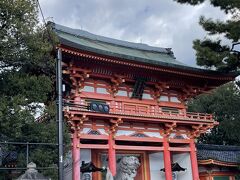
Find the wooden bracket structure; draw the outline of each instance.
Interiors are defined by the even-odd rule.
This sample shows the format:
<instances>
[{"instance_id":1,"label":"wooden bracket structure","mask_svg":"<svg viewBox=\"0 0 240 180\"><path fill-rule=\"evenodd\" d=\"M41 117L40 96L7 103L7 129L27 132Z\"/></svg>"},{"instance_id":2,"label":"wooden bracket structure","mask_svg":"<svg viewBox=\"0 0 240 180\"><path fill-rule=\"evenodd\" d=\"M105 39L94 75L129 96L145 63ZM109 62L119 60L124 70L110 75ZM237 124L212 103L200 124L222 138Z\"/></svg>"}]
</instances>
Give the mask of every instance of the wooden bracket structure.
<instances>
[{"instance_id":1,"label":"wooden bracket structure","mask_svg":"<svg viewBox=\"0 0 240 180\"><path fill-rule=\"evenodd\" d=\"M70 112L65 112L65 115L64 116L67 120L67 124L71 133L76 132L74 131L78 131L78 136L80 136L80 130L82 129L84 122L88 120L88 117L85 115L80 116L82 117L77 117L77 121L76 118L76 117L74 113L72 113L69 111Z\"/></svg>"},{"instance_id":2,"label":"wooden bracket structure","mask_svg":"<svg viewBox=\"0 0 240 180\"><path fill-rule=\"evenodd\" d=\"M192 128L193 129L191 133L191 137L194 138L196 138L200 136L201 134L202 133L203 133L206 127L202 126L204 125L202 124L198 125L193 125Z\"/></svg>"},{"instance_id":3,"label":"wooden bracket structure","mask_svg":"<svg viewBox=\"0 0 240 180\"><path fill-rule=\"evenodd\" d=\"M161 95L161 93L170 88L170 86L165 82L161 83L159 83L155 84L155 90L153 94L153 98L156 100L158 100Z\"/></svg>"},{"instance_id":4,"label":"wooden bracket structure","mask_svg":"<svg viewBox=\"0 0 240 180\"><path fill-rule=\"evenodd\" d=\"M123 123L123 120L120 118L116 119L118 120L111 119L110 122L111 125L109 130L109 134L112 134L113 136L113 138L115 138L115 134L117 130L120 123Z\"/></svg>"},{"instance_id":5,"label":"wooden bracket structure","mask_svg":"<svg viewBox=\"0 0 240 180\"><path fill-rule=\"evenodd\" d=\"M175 122L171 123L166 123L165 126L165 136L169 136L177 126L177 123Z\"/></svg>"},{"instance_id":6,"label":"wooden bracket structure","mask_svg":"<svg viewBox=\"0 0 240 180\"><path fill-rule=\"evenodd\" d=\"M211 129L215 126L219 124L218 122L214 122L216 123L205 125L201 124L197 125L193 125L192 128L192 132L191 130L190 137L192 138L196 138L200 136L201 134L206 133L206 131L210 130Z\"/></svg>"},{"instance_id":7,"label":"wooden bracket structure","mask_svg":"<svg viewBox=\"0 0 240 180\"><path fill-rule=\"evenodd\" d=\"M183 101L185 101L190 98L195 97L195 96L200 94L204 92L204 93L208 91L205 90L205 88L201 88L192 86L186 86L186 87L182 89L182 93L183 94L179 95L179 98Z\"/></svg>"},{"instance_id":8,"label":"wooden bracket structure","mask_svg":"<svg viewBox=\"0 0 240 180\"><path fill-rule=\"evenodd\" d=\"M125 78L123 76L119 75L115 75L110 79L111 81L111 88L109 89L109 93L113 95L115 98L117 91L118 93L119 87L119 85L125 82Z\"/></svg>"},{"instance_id":9,"label":"wooden bracket structure","mask_svg":"<svg viewBox=\"0 0 240 180\"><path fill-rule=\"evenodd\" d=\"M70 76L70 79L72 83L70 84L74 87L80 91L84 86L84 81L88 78L90 77L91 71L91 70L79 68L73 67L73 64L71 63L69 63L69 65L67 69L63 70L63 74L66 74Z\"/></svg>"},{"instance_id":10,"label":"wooden bracket structure","mask_svg":"<svg viewBox=\"0 0 240 180\"><path fill-rule=\"evenodd\" d=\"M69 111L69 109L68 109L64 111L64 119L66 119L68 127L69 127L70 131L71 132L72 132L76 129L74 129L75 125L73 123L74 114Z\"/></svg>"}]
</instances>

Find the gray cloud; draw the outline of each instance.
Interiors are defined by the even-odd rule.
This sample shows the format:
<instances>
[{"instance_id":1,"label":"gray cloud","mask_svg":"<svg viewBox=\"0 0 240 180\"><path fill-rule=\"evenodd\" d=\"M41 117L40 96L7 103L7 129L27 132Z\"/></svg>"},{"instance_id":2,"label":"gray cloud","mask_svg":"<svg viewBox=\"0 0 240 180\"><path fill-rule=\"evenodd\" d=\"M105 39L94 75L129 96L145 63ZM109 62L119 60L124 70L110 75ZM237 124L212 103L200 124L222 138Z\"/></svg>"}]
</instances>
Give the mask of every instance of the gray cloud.
<instances>
[{"instance_id":1,"label":"gray cloud","mask_svg":"<svg viewBox=\"0 0 240 180\"><path fill-rule=\"evenodd\" d=\"M197 38L203 38L206 34L198 24L199 15L203 15L210 17L222 19L226 18L225 14L218 9L212 7L207 3L202 4L197 6L183 5L177 3L172 0L80 0L40 0L45 17L53 17L54 22L67 26L86 30L93 33L109 37L135 42L140 42L155 46L172 48L177 59L189 65L195 65L195 53L192 47L192 41Z\"/></svg>"}]
</instances>

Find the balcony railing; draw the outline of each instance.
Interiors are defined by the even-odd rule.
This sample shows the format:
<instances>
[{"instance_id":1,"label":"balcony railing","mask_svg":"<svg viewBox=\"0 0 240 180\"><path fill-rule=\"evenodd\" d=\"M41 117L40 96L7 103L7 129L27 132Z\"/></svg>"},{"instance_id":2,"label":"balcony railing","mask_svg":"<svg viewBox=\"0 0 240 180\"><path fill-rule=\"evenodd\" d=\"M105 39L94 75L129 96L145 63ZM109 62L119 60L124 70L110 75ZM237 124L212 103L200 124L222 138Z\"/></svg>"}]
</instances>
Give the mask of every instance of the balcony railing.
<instances>
[{"instance_id":1,"label":"balcony railing","mask_svg":"<svg viewBox=\"0 0 240 180\"><path fill-rule=\"evenodd\" d=\"M190 112L186 112L179 110L178 109L169 107L169 111L168 112L165 108L163 112L162 107L157 107L151 108L147 106L142 107L140 106L135 105L122 107L123 106L113 105L109 105L110 109L108 114L124 116L141 117L157 118L166 119L185 120L206 121L210 121L214 122L213 116L210 114L200 113ZM90 109L88 105L83 105L71 103L71 101L66 101L68 102L64 102L64 109L67 110L77 111L90 112L97 113L96 111L90 110ZM101 112L97 112L98 113L102 113Z\"/></svg>"},{"instance_id":2,"label":"balcony railing","mask_svg":"<svg viewBox=\"0 0 240 180\"><path fill-rule=\"evenodd\" d=\"M185 112L178 111L178 112L173 110L165 111L164 112L160 110L161 108L150 109L144 110L136 108L137 109L122 108L110 106L110 113L115 114L120 114L134 116L141 116L161 118L180 119L187 119L213 121L213 116L210 114L201 113L189 112L183 113Z\"/></svg>"}]
</instances>

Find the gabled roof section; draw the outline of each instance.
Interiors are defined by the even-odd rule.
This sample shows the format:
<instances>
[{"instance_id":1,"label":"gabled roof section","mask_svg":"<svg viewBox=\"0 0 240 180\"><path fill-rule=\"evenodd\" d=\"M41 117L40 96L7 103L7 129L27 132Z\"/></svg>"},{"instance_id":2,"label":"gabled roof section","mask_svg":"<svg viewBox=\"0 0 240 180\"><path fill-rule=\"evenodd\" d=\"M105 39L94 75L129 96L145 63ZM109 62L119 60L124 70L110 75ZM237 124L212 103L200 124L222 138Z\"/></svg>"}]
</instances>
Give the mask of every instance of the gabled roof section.
<instances>
[{"instance_id":1,"label":"gabled roof section","mask_svg":"<svg viewBox=\"0 0 240 180\"><path fill-rule=\"evenodd\" d=\"M219 76L223 75L232 78L232 79L238 75L238 73L224 73L216 71L211 70L207 70L194 67L187 65L179 61L175 58L173 53L170 48L163 48L150 46L146 44L129 42L115 39L101 36L93 34L83 30L74 29L51 22L48 23L56 33L60 41L60 44L75 49L93 53L104 56L117 58L120 62L126 60L136 63L142 63L150 65L159 66L169 68L179 69L193 73L202 74L214 75Z\"/></svg>"},{"instance_id":2,"label":"gabled roof section","mask_svg":"<svg viewBox=\"0 0 240 180\"><path fill-rule=\"evenodd\" d=\"M198 161L206 161L206 164L214 164L214 160L216 162L229 163L240 164L240 147L236 146L230 146L218 145L202 144L198 144L197 147L197 155ZM208 162L210 163L207 163L207 160L212 160Z\"/></svg>"},{"instance_id":3,"label":"gabled roof section","mask_svg":"<svg viewBox=\"0 0 240 180\"><path fill-rule=\"evenodd\" d=\"M140 61L152 64L159 64L163 63L179 65L186 66L186 65L176 60L170 48L163 48L150 46L146 44L129 42L115 39L101 36L90 33L86 31L77 29L73 29L68 27L53 23L50 23L60 39L60 43L74 48L86 50L93 52L99 53L105 55L113 56L137 61Z\"/></svg>"}]
</instances>

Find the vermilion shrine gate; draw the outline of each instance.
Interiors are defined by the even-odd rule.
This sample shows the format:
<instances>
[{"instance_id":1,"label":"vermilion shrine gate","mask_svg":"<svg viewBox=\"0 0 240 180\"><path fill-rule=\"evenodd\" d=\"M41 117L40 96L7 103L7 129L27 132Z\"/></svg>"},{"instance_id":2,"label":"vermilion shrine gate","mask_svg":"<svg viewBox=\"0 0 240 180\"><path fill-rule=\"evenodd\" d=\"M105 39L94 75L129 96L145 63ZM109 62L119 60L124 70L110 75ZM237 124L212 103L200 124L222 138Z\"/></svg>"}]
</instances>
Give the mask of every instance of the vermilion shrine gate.
<instances>
[{"instance_id":1,"label":"vermilion shrine gate","mask_svg":"<svg viewBox=\"0 0 240 180\"><path fill-rule=\"evenodd\" d=\"M80 30L71 29L57 24L52 24L60 41L58 48L62 55L64 82L66 86L64 116L69 125L72 136L72 151L73 167L72 180L80 180L80 169L81 161L92 161L97 167L108 166L112 175L116 175L117 164L121 157L130 155L138 158L140 163L135 180L154 180L161 179L172 180L172 163L178 163L181 167L186 168L186 172L179 174L178 179L183 180L199 180L199 175L196 155L195 138L209 130L218 124L211 114L191 113L187 111L186 100L206 92L234 79L235 75L227 74L190 67L176 60L171 49L152 47L144 44L132 43L99 36ZM92 179L97 180L104 179L104 173L92 173ZM164 167L165 172L161 171Z\"/></svg>"}]
</instances>

